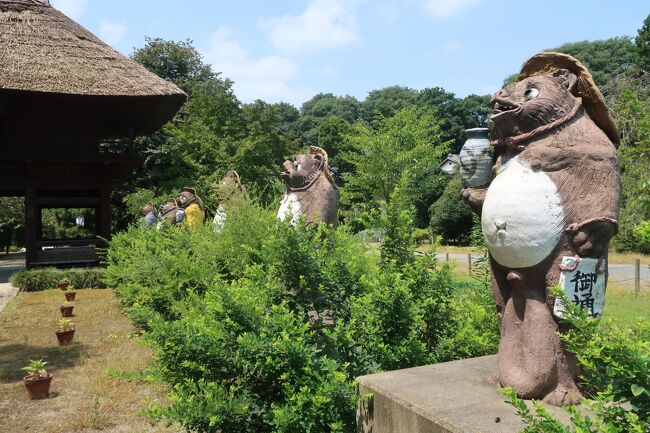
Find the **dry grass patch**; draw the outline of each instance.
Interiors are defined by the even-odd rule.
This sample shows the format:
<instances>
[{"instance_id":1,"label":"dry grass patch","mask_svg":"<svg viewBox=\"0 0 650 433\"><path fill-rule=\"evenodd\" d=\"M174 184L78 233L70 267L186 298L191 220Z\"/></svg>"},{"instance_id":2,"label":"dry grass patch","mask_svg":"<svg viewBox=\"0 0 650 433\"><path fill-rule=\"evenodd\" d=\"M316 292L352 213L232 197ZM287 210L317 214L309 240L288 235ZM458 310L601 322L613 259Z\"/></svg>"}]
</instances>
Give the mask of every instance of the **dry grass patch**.
<instances>
[{"instance_id":1,"label":"dry grass patch","mask_svg":"<svg viewBox=\"0 0 650 433\"><path fill-rule=\"evenodd\" d=\"M111 370L134 372L143 371L152 360L151 350L144 345L127 318L121 314L119 302L111 290L78 290L73 319L76 328L74 344L59 348L54 332L58 328L59 306L64 300L63 292L56 290L34 293L20 293L0 315L0 416L3 433L32 432L37 433L90 432L101 431L115 433L147 432L152 433L177 432L177 428L152 423L138 414L149 404L164 402L165 388L154 383L128 380L118 377L111 377L106 373ZM32 401L28 399L22 381L23 373L20 369L31 359L41 359L48 361L49 370L54 376L49 399Z\"/></svg>"}]
</instances>

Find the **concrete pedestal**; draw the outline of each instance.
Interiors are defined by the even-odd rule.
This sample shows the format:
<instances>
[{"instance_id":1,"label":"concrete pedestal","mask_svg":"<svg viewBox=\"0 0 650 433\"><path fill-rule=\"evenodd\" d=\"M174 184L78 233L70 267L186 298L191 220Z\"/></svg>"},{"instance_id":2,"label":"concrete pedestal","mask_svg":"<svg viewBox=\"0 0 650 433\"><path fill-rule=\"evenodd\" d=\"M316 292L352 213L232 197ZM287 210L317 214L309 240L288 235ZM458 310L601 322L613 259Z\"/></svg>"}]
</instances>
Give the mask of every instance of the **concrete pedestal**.
<instances>
[{"instance_id":1,"label":"concrete pedestal","mask_svg":"<svg viewBox=\"0 0 650 433\"><path fill-rule=\"evenodd\" d=\"M362 433L517 433L524 427L513 407L505 402L505 397L497 391L496 355L369 375L358 378L358 391L360 398L357 413L357 432ZM568 415L560 408L548 406L549 410L564 421L568 422Z\"/></svg>"}]
</instances>

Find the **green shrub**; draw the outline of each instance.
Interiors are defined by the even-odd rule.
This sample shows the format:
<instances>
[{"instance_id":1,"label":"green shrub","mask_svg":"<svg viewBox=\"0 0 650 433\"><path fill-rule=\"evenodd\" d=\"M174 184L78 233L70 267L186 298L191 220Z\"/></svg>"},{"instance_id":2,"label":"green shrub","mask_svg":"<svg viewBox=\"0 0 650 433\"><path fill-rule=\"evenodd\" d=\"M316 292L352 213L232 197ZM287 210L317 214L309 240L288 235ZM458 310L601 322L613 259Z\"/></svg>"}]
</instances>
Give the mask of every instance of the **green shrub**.
<instances>
[{"instance_id":1,"label":"green shrub","mask_svg":"<svg viewBox=\"0 0 650 433\"><path fill-rule=\"evenodd\" d=\"M431 217L430 226L433 234L442 237L444 244L452 244L465 245L469 244L473 222L473 212L467 203L465 203L461 196L462 182L458 172L451 179L447 185L442 195L431 207Z\"/></svg>"},{"instance_id":2,"label":"green shrub","mask_svg":"<svg viewBox=\"0 0 650 433\"><path fill-rule=\"evenodd\" d=\"M106 288L105 277L106 270L102 268L86 268L68 269L46 268L37 268L28 270L22 270L15 273L10 277L10 283L24 291L39 291L53 289L57 288L58 283L63 279L67 279L74 288Z\"/></svg>"},{"instance_id":3,"label":"green shrub","mask_svg":"<svg viewBox=\"0 0 650 433\"><path fill-rule=\"evenodd\" d=\"M292 226L276 220L274 212L247 201L230 208L224 230L214 233L210 224L199 228L171 227L159 231L136 227L114 236L108 252L107 281L115 288L135 324L145 329L147 341L152 345L162 378L172 386L170 406L152 410L153 415L165 417L198 432L354 432L355 395L354 380L357 375L433 362L437 359L436 348L471 312L455 318L450 268L437 262L434 256L414 257L412 249L401 248L410 260L385 260L352 235L348 227Z\"/></svg>"}]
</instances>

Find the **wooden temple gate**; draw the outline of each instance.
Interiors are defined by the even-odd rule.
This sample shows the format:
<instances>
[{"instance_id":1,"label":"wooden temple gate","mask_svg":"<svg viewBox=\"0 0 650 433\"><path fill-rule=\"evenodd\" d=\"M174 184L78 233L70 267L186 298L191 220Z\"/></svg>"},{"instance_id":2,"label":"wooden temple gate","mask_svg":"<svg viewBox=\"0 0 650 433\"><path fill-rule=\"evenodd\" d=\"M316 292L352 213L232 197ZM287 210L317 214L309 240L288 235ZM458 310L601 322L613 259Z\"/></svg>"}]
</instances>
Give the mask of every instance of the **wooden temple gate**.
<instances>
[{"instance_id":1,"label":"wooden temple gate","mask_svg":"<svg viewBox=\"0 0 650 433\"><path fill-rule=\"evenodd\" d=\"M0 0L0 196L25 196L27 267L46 265L61 266L95 264L98 260L96 248L105 245L111 234L111 193L122 185L138 163L138 159L125 151L134 137L154 132L172 118L186 99L186 95L174 85L160 78L108 46L91 33L52 7L47 0ZM84 208L94 210L94 231L83 237L68 239L55 239L43 236L42 213L48 208Z\"/></svg>"}]
</instances>

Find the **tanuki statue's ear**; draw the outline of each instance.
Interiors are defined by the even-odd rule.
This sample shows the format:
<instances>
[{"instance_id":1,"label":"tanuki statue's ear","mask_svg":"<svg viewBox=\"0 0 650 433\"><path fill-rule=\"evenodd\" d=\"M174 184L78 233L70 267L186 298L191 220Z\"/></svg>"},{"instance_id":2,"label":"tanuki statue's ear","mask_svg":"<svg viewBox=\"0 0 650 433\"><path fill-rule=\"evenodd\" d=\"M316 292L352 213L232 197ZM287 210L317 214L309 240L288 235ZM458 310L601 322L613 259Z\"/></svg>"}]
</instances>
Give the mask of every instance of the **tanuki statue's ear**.
<instances>
[{"instance_id":1,"label":"tanuki statue's ear","mask_svg":"<svg viewBox=\"0 0 650 433\"><path fill-rule=\"evenodd\" d=\"M572 72L566 69L558 69L553 72L553 77L560 78L569 92L573 93L575 86L577 82L577 75Z\"/></svg>"},{"instance_id":2,"label":"tanuki statue's ear","mask_svg":"<svg viewBox=\"0 0 650 433\"><path fill-rule=\"evenodd\" d=\"M311 155L315 158L316 162L316 164L315 165L317 170L321 170L323 167L323 157L322 155L318 153L315 153Z\"/></svg>"}]
</instances>

